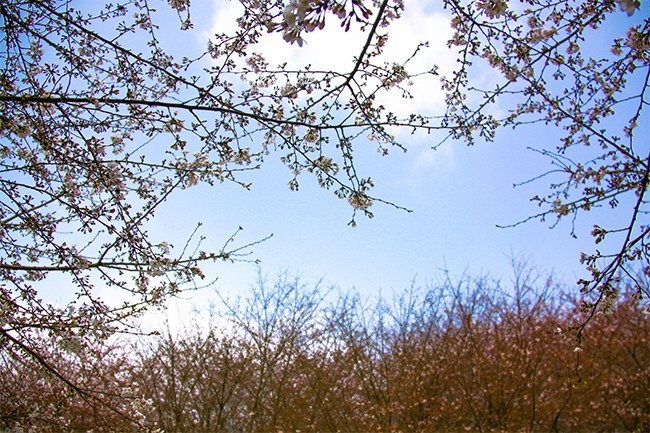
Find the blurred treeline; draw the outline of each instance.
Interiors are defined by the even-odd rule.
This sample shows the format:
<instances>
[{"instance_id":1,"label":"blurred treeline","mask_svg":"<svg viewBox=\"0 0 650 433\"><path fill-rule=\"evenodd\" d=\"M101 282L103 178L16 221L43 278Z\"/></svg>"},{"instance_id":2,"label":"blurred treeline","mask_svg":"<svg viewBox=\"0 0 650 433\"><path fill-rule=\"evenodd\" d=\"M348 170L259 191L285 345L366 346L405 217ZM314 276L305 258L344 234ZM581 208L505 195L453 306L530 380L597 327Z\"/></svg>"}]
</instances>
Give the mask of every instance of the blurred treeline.
<instances>
[{"instance_id":1,"label":"blurred treeline","mask_svg":"<svg viewBox=\"0 0 650 433\"><path fill-rule=\"evenodd\" d=\"M159 334L86 346L43 339L50 349L45 363L66 374L75 390L30 356L3 347L0 369L0 430L46 432L72 431L255 432L388 432L522 431L539 432L650 431L650 322L636 293L622 282L619 300L610 313L593 315L579 341L571 330L585 320L577 299L550 278L539 278L528 266L515 266L513 277L507 281L469 274L457 279L446 274L420 288L414 286L393 297L364 298L352 291L307 286L283 275L269 284L263 277L244 297L225 301L175 330L169 327Z\"/></svg>"}]
</instances>

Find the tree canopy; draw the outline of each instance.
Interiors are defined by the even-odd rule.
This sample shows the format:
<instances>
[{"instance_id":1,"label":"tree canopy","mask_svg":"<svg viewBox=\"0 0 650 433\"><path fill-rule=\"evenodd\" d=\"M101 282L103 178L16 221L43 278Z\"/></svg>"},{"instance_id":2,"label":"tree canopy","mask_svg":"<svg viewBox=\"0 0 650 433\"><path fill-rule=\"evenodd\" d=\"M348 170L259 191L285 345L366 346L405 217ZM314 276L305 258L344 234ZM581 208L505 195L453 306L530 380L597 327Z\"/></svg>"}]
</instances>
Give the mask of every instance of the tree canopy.
<instances>
[{"instance_id":1,"label":"tree canopy","mask_svg":"<svg viewBox=\"0 0 650 433\"><path fill-rule=\"evenodd\" d=\"M494 139L499 128L541 123L563 131L563 139L539 150L555 164L549 173L531 173L531 177L549 178L549 186L534 197L541 210L530 219L573 218L593 208L626 206L628 218L618 226L594 226L594 242L606 241L607 249L582 255L592 277L581 282L587 309L594 312L615 302L621 272L637 282L638 295L650 295L638 273L650 276L650 229L646 195L650 170L649 146L639 128L648 122L646 92L650 78L650 19L640 15L638 2L626 0L548 1L444 0L455 33L447 45L460 57L454 73L441 77L438 70L409 71L407 63L386 62L381 55L394 20L399 20L406 4L399 0L301 0L264 2L241 0L244 10L234 34L215 34L201 53L184 57L168 50L160 37L159 14L176 13L176 32L192 31L190 0L138 0L101 3L66 0L7 0L0 3L0 277L0 332L9 348L38 357L41 332L69 347L122 330L126 320L196 284L203 276L201 264L211 260L236 260L251 249L232 236L218 249L205 249L199 231L180 247L152 238L146 229L159 207L177 191L202 183L235 182L247 188L242 172L263 168L266 159L277 156L289 167L289 188L298 189L300 174L310 174L351 206L353 214L372 216L371 206L378 202L400 207L373 195L371 174L359 173L355 164L355 144L369 139L384 153L409 147L393 135L395 128L426 132L443 130L449 140L471 143ZM325 31L326 23L361 27L367 38L346 72L272 65L251 48L270 32L306 49L310 31ZM446 93L446 111L433 117L416 112L402 118L376 100L381 91L397 92L408 98L408 81L415 73L441 83ZM43 299L43 288L54 285L74 289L74 300L62 306ZM471 79L477 65L488 65L502 76L493 87L482 88ZM131 298L121 306L108 305L97 293L100 287L123 289ZM604 30L612 19L626 20L626 31L618 35ZM498 102L503 110L496 114L490 108ZM593 39L608 52L594 49Z\"/></svg>"}]
</instances>

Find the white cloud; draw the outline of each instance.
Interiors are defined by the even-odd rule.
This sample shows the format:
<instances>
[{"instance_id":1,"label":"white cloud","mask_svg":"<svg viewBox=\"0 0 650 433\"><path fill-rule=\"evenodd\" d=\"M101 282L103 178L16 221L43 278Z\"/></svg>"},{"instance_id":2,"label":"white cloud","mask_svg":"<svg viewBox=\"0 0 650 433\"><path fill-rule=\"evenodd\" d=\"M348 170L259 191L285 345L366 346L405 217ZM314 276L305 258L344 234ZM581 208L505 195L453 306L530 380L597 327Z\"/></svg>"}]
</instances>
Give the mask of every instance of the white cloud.
<instances>
[{"instance_id":1,"label":"white cloud","mask_svg":"<svg viewBox=\"0 0 650 433\"><path fill-rule=\"evenodd\" d=\"M423 48L406 66L406 70L411 74L415 74L429 70L434 66L438 66L440 75L449 74L455 65L457 56L454 50L449 49L446 44L452 33L449 18L446 14L438 11L425 9L423 2L408 2L404 13L401 19L393 23L389 29L389 40L383 56L387 62L397 61L399 63L406 61L415 50L419 43L428 43L428 47ZM407 89L413 95L413 99L403 99L398 92L389 92L382 95L380 100L388 107L394 108L397 115L406 115L415 112L427 115L438 114L444 109L444 93L441 88L440 81L437 77L426 75L419 77L414 77L411 84Z\"/></svg>"},{"instance_id":2,"label":"white cloud","mask_svg":"<svg viewBox=\"0 0 650 433\"><path fill-rule=\"evenodd\" d=\"M301 48L296 44L290 44L283 40L281 33L266 34L262 36L260 42L254 46L250 47L250 52L262 53L271 66L286 62L290 67L301 68L307 65L311 65L313 70L336 70L345 71L351 68L353 56L359 52L366 37L354 27L348 33L341 29L331 17L324 31L316 31L305 35L306 42ZM219 2L215 7L213 24L210 30L211 35L218 33L233 33L237 28L236 20L243 12L243 7L239 2L233 1Z\"/></svg>"},{"instance_id":3,"label":"white cloud","mask_svg":"<svg viewBox=\"0 0 650 433\"><path fill-rule=\"evenodd\" d=\"M435 150L421 146L414 152L412 174L414 176L421 176L425 175L432 170L439 170L452 171L456 166L455 157L452 146L443 146L436 150Z\"/></svg>"},{"instance_id":4,"label":"white cloud","mask_svg":"<svg viewBox=\"0 0 650 433\"><path fill-rule=\"evenodd\" d=\"M406 66L406 70L412 75L429 70L435 65L441 75L449 75L457 65L457 52L446 45L453 33L449 17L444 11L425 2L407 2L402 18L393 22L389 28L380 30L389 32L388 42L381 57L375 62L402 63L408 59L420 43L429 43ZM339 26L336 18L329 16L325 29L304 35L305 42L302 47L283 41L281 33L264 34L259 43L250 48L250 52L260 52L272 67L286 62L289 69L299 69L311 64L311 70L334 70L344 73L351 70L354 64L354 57L360 53L366 41L367 35L354 26L347 33ZM398 88L380 92L377 96L377 102L382 104L399 117L405 117L414 112L429 116L440 115L445 111L444 93L438 76L425 75L413 78L407 88L413 97L405 100ZM432 171L449 170L455 166L453 146L444 146L436 151L430 150L441 136L422 133L411 135L411 130L395 129L394 133L408 146L410 167L408 171L409 183L418 181ZM244 10L238 1L215 2L214 17L210 33L234 33L237 28L236 20Z\"/></svg>"},{"instance_id":5,"label":"white cloud","mask_svg":"<svg viewBox=\"0 0 650 433\"><path fill-rule=\"evenodd\" d=\"M368 35L353 25L347 33L340 26L335 17L329 17L324 30L304 34L305 44L301 47L284 42L281 33L265 34L255 46L250 47L250 52L262 53L271 66L286 62L290 68L301 68L311 64L311 70L334 70L342 72L350 71L354 64L354 57L360 53ZM429 47L423 49L416 58L408 63L407 72L416 73L430 69L433 65L437 65L442 73L448 73L455 64L456 54L445 45L452 33L448 16L440 11L426 9L421 3L409 2L401 20L394 21L388 29L380 29L380 31L388 30L390 37L384 52L379 61L403 63L411 55L420 42L429 42ZM398 91L391 91L382 95L382 101L406 114L414 111L427 113L440 110L444 103L444 96L440 88L439 79L430 77L415 77L409 89L415 98L407 100L402 99ZM237 28L236 20L243 11L242 5L235 1L215 3L213 24L210 29L210 35L217 33L234 33Z\"/></svg>"}]
</instances>

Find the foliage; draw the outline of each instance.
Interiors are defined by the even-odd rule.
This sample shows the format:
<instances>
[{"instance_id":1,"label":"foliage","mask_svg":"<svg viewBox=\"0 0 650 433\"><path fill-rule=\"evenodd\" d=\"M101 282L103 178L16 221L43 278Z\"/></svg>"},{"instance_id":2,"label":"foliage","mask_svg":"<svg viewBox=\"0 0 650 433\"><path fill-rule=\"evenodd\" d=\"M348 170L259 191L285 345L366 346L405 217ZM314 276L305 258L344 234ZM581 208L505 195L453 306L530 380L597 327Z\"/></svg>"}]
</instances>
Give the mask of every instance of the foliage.
<instances>
[{"instance_id":1,"label":"foliage","mask_svg":"<svg viewBox=\"0 0 650 433\"><path fill-rule=\"evenodd\" d=\"M573 323L579 304L551 280L538 276L530 268L518 266L512 283L504 283L485 276L454 278L446 275L422 288L411 287L391 301L384 299L364 301L355 293L338 293L328 302L317 285L313 290L283 275L271 286L263 278L244 299L216 306L207 322L197 314L179 333L168 328L161 336L111 348L100 374L81 365L96 362L95 353L87 352L81 363L73 356L59 356L61 368L73 369L85 385L107 384L111 390L129 383L126 395L111 402L136 420L123 419L114 428L129 431L158 429L163 432L206 432L467 431L647 431L650 424L650 401L646 392L650 374L650 323L643 313L631 281L612 314L597 314L584 331L586 338L578 351L575 339L557 330ZM99 430L113 414L108 406L90 414L77 395L62 400L56 390L27 386L19 377L32 377L28 365L3 363L0 393L3 397L4 428L32 427L39 431L72 431L89 429L94 421ZM57 407L62 418L36 410Z\"/></svg>"}]
</instances>

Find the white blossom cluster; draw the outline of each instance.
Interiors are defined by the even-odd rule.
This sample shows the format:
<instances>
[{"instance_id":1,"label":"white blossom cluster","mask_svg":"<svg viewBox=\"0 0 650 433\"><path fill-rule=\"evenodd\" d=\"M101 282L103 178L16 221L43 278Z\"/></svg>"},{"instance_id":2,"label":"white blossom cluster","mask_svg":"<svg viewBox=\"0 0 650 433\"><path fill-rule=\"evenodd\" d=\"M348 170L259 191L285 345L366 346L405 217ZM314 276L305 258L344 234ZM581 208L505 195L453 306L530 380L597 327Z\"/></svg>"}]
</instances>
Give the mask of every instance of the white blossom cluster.
<instances>
[{"instance_id":1,"label":"white blossom cluster","mask_svg":"<svg viewBox=\"0 0 650 433\"><path fill-rule=\"evenodd\" d=\"M384 79L383 84L388 88L392 87L400 83L409 77L408 73L405 68L401 65L397 63L393 63L390 71L390 75Z\"/></svg>"},{"instance_id":2,"label":"white blossom cluster","mask_svg":"<svg viewBox=\"0 0 650 433\"><path fill-rule=\"evenodd\" d=\"M617 0L618 5L619 4L621 11L626 12L628 16L632 16L636 10L636 9L640 8L640 0Z\"/></svg>"},{"instance_id":3,"label":"white blossom cluster","mask_svg":"<svg viewBox=\"0 0 650 433\"><path fill-rule=\"evenodd\" d=\"M325 24L322 14L328 10L336 15L340 19L346 18L345 2L340 3L321 0L291 0L286 6L283 12L282 28L284 33L283 37L285 41L292 43L297 42L300 47L304 41L300 34L303 32L311 32L317 29L323 29Z\"/></svg>"},{"instance_id":4,"label":"white blossom cluster","mask_svg":"<svg viewBox=\"0 0 650 433\"><path fill-rule=\"evenodd\" d=\"M477 7L481 10L491 19L498 18L505 13L507 9L507 5L505 0L483 0L477 3Z\"/></svg>"},{"instance_id":5,"label":"white blossom cluster","mask_svg":"<svg viewBox=\"0 0 650 433\"><path fill-rule=\"evenodd\" d=\"M190 0L168 0L168 2L172 8L177 10L181 12L185 11L190 5Z\"/></svg>"},{"instance_id":6,"label":"white blossom cluster","mask_svg":"<svg viewBox=\"0 0 650 433\"><path fill-rule=\"evenodd\" d=\"M356 209L361 210L367 210L373 203L372 199L364 193L355 191L348 196L348 201L351 206Z\"/></svg>"},{"instance_id":7,"label":"white blossom cluster","mask_svg":"<svg viewBox=\"0 0 650 433\"><path fill-rule=\"evenodd\" d=\"M300 35L301 32L305 24L305 19L307 11L311 5L311 0L293 0L284 8L283 17L286 26L283 37L285 41L292 43L296 42L300 46L302 46L304 41Z\"/></svg>"},{"instance_id":8,"label":"white blossom cluster","mask_svg":"<svg viewBox=\"0 0 650 433\"><path fill-rule=\"evenodd\" d=\"M611 313L613 308L616 304L618 299L618 290L607 290L604 295L598 303L598 309L602 312L607 314Z\"/></svg>"}]
</instances>

